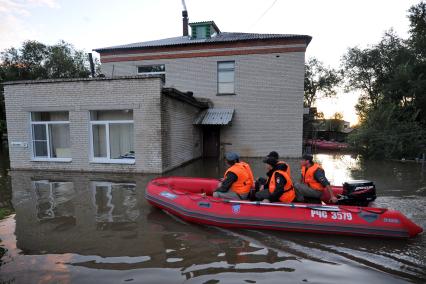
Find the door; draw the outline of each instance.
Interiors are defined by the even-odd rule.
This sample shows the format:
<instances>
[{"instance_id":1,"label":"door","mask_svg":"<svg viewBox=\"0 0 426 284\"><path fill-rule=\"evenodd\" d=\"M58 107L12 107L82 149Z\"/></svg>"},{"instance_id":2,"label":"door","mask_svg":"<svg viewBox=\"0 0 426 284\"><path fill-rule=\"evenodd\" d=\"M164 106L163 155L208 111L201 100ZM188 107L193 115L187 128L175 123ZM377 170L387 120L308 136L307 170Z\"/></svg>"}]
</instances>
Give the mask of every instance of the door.
<instances>
[{"instance_id":1,"label":"door","mask_svg":"<svg viewBox=\"0 0 426 284\"><path fill-rule=\"evenodd\" d=\"M204 127L203 130L203 157L218 157L220 152L220 128L217 126L212 126L208 127Z\"/></svg>"}]
</instances>

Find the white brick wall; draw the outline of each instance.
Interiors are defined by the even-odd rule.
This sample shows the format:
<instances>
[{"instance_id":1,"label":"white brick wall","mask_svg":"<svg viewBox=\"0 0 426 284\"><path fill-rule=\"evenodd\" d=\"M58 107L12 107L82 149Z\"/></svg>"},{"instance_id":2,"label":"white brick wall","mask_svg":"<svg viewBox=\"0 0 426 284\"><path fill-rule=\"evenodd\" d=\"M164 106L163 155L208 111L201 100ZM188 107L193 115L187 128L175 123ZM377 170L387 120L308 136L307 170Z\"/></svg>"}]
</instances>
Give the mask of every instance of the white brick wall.
<instances>
[{"instance_id":1,"label":"white brick wall","mask_svg":"<svg viewBox=\"0 0 426 284\"><path fill-rule=\"evenodd\" d=\"M196 97L210 98L216 107L235 107L235 115L231 127L223 127L221 133L221 142L233 143L225 149L239 151L242 156L256 157L265 155L272 150L278 151L282 157L301 157L302 148L303 118L304 52L290 52L286 53L257 54L213 57L207 57L137 61L106 63L102 65L103 73L109 77L114 67L114 75L136 75L137 65L160 64L166 64L166 86L173 87L183 91L192 91ZM235 60L235 96L217 96L217 62Z\"/></svg>"},{"instance_id":2,"label":"white brick wall","mask_svg":"<svg viewBox=\"0 0 426 284\"><path fill-rule=\"evenodd\" d=\"M11 169L35 169L91 171L142 172L159 173L163 171L162 161L161 136L161 78L128 79L77 80L61 82L45 83L32 82L27 84L19 84L5 85L5 99L10 155ZM89 110L100 109L126 109L133 108L134 130L134 140L136 160L135 165L104 164L90 163L89 158L90 149L89 136ZM55 110L69 110L72 162L61 163L32 161L30 126L30 111L53 111ZM12 146L12 142L27 142L29 147L25 148Z\"/></svg>"},{"instance_id":3,"label":"white brick wall","mask_svg":"<svg viewBox=\"0 0 426 284\"><path fill-rule=\"evenodd\" d=\"M163 168L165 171L173 168L202 155L202 141L200 128L193 126L194 118L199 114L200 109L196 107L169 97L167 96L163 96L162 103L162 130L163 135L162 139L163 143Z\"/></svg>"}]
</instances>

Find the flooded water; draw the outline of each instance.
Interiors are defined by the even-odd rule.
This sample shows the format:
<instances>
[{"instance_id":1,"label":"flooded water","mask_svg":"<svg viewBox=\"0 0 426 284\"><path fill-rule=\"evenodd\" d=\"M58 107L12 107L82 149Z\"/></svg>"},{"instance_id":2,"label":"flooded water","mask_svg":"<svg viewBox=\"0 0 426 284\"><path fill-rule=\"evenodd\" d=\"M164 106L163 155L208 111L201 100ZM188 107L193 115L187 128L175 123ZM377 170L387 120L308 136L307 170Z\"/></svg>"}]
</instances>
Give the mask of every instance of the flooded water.
<instances>
[{"instance_id":1,"label":"flooded water","mask_svg":"<svg viewBox=\"0 0 426 284\"><path fill-rule=\"evenodd\" d=\"M7 250L0 267L0 283L284 283L382 283L426 283L426 237L422 235L408 240L373 239L345 236L247 230L232 230L187 223L149 205L144 196L146 183L155 175L126 175L12 171L10 176L13 195L12 202L17 214L0 222L0 245ZM426 171L418 164L363 161L347 155L317 155L315 159L321 162L330 180L336 185L351 179L368 179L376 182L378 193L377 205L398 209L422 227L426 229ZM167 175L218 177L222 175L223 166L214 160L198 160ZM260 159L250 159L256 177L263 175L264 167ZM298 161L290 160L293 177L298 177ZM2 171L0 186L8 186Z\"/></svg>"}]
</instances>

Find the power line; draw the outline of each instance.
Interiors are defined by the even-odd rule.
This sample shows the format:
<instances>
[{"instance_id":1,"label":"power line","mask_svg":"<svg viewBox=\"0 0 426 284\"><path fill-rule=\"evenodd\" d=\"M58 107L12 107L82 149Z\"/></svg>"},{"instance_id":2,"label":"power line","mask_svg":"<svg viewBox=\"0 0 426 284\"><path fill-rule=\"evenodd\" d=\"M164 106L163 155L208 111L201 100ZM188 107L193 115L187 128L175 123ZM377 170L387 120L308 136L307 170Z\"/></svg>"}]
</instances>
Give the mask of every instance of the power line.
<instances>
[{"instance_id":1,"label":"power line","mask_svg":"<svg viewBox=\"0 0 426 284\"><path fill-rule=\"evenodd\" d=\"M276 3L279 0L274 0L273 2L261 15L250 27L249 29L253 28L272 8Z\"/></svg>"}]
</instances>

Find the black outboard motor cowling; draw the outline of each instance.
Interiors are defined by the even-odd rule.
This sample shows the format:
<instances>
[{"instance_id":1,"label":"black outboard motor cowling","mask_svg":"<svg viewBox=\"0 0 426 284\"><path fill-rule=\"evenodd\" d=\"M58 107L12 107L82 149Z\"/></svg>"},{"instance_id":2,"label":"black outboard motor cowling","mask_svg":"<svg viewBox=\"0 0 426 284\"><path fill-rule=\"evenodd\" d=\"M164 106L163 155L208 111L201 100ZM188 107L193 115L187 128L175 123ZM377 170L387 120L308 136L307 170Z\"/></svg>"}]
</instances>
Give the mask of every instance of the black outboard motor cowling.
<instances>
[{"instance_id":1,"label":"black outboard motor cowling","mask_svg":"<svg viewBox=\"0 0 426 284\"><path fill-rule=\"evenodd\" d=\"M343 191L341 196L338 201L338 204L346 205L363 206L368 206L370 202L374 201L376 198L376 191L374 183L370 181L366 180L354 180L352 181L348 181L343 184Z\"/></svg>"}]
</instances>

